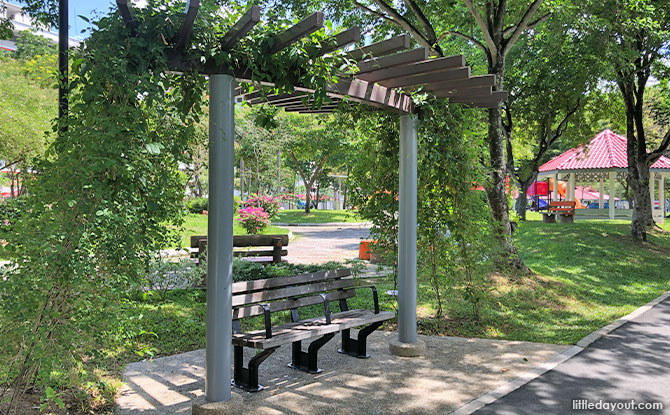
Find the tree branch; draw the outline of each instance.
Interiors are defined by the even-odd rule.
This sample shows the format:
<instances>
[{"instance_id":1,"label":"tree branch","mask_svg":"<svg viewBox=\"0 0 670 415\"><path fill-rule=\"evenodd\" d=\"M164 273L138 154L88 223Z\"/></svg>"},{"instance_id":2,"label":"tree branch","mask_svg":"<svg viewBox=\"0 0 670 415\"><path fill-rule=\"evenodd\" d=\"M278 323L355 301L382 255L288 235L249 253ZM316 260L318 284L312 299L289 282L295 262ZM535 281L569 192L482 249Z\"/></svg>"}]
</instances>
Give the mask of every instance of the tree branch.
<instances>
[{"instance_id":1,"label":"tree branch","mask_svg":"<svg viewBox=\"0 0 670 415\"><path fill-rule=\"evenodd\" d=\"M357 1L354 1L354 5L363 10L371 14L386 20L394 24L396 24L396 23L393 19L378 11L372 9L362 4Z\"/></svg>"},{"instance_id":2,"label":"tree branch","mask_svg":"<svg viewBox=\"0 0 670 415\"><path fill-rule=\"evenodd\" d=\"M403 0L408 7L417 17L423 28L426 33L428 40L436 44L437 42L437 36L435 31L433 27L421 9L414 0Z\"/></svg>"},{"instance_id":3,"label":"tree branch","mask_svg":"<svg viewBox=\"0 0 670 415\"><path fill-rule=\"evenodd\" d=\"M427 39L423 34L419 32L417 28L397 11L382 0L372 0L377 6L391 17L393 22L397 25L411 34L418 43L432 51L432 52L441 56L441 50L437 50L434 44Z\"/></svg>"},{"instance_id":4,"label":"tree branch","mask_svg":"<svg viewBox=\"0 0 670 415\"><path fill-rule=\"evenodd\" d=\"M488 58L489 52L486 47L486 46L471 36L462 33L457 31L447 31L440 35L436 43L439 42L449 35L452 35L460 37L472 43L483 51Z\"/></svg>"},{"instance_id":5,"label":"tree branch","mask_svg":"<svg viewBox=\"0 0 670 415\"><path fill-rule=\"evenodd\" d=\"M515 43L521 35L528 27L532 18L542 4L543 0L535 0L529 7L514 31L510 37L504 42L503 51L503 55L506 55L507 53Z\"/></svg>"},{"instance_id":6,"label":"tree branch","mask_svg":"<svg viewBox=\"0 0 670 415\"><path fill-rule=\"evenodd\" d=\"M539 24L547 20L551 17L551 13L548 13L543 16L528 24L527 28L525 29L530 30L534 28ZM516 31L517 25L513 25L505 29L503 33L503 36L507 36L514 32L515 29Z\"/></svg>"},{"instance_id":7,"label":"tree branch","mask_svg":"<svg viewBox=\"0 0 670 415\"><path fill-rule=\"evenodd\" d=\"M472 0L462 0L470 12L481 31L489 51L489 53L494 61L497 54L497 48L489 31L487 23L483 19L481 15L477 10Z\"/></svg>"},{"instance_id":8,"label":"tree branch","mask_svg":"<svg viewBox=\"0 0 670 415\"><path fill-rule=\"evenodd\" d=\"M665 135L658 148L650 153L648 157L650 164L652 164L658 160L670 147L670 129Z\"/></svg>"}]
</instances>

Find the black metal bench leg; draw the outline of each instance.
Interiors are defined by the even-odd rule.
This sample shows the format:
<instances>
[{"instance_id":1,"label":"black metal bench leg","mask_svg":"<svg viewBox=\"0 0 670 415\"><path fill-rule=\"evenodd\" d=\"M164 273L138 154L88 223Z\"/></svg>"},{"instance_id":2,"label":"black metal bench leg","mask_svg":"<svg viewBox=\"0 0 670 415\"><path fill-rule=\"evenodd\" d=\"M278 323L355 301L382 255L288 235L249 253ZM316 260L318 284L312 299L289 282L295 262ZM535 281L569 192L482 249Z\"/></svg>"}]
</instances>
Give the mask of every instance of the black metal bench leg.
<instances>
[{"instance_id":1,"label":"black metal bench leg","mask_svg":"<svg viewBox=\"0 0 670 415\"><path fill-rule=\"evenodd\" d=\"M248 368L244 368L243 361L244 359L242 346L234 346L234 378L232 384L237 387L249 392L257 392L263 389L264 387L258 383L258 369L261 363L276 351L277 347L266 349L259 353L249 360Z\"/></svg>"},{"instance_id":2,"label":"black metal bench leg","mask_svg":"<svg viewBox=\"0 0 670 415\"><path fill-rule=\"evenodd\" d=\"M322 370L318 368L317 358L319 349L334 337L335 333L327 334L320 338L310 343L308 347L308 352L303 352L302 349L301 341L292 342L292 361L288 366L292 368L314 374L322 372Z\"/></svg>"},{"instance_id":3,"label":"black metal bench leg","mask_svg":"<svg viewBox=\"0 0 670 415\"><path fill-rule=\"evenodd\" d=\"M342 330L342 348L337 351L340 353L345 354L359 358L367 358L371 357L366 352L366 340L368 336L383 324L383 322L376 322L359 330L357 339L350 339L350 329Z\"/></svg>"}]
</instances>

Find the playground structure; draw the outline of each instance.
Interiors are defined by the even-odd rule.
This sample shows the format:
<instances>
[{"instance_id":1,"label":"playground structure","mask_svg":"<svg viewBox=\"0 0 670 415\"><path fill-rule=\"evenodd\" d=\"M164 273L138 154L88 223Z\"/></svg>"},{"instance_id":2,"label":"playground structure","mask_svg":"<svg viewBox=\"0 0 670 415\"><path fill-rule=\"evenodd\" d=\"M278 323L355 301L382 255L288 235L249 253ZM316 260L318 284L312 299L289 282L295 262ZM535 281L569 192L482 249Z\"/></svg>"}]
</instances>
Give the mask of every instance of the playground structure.
<instances>
[{"instance_id":1,"label":"playground structure","mask_svg":"<svg viewBox=\"0 0 670 415\"><path fill-rule=\"evenodd\" d=\"M534 210L546 210L552 200L568 200L567 195L568 184L564 181L558 181L557 192L554 192L554 178L547 178L546 181L535 181L528 189L527 194L534 202ZM585 209L586 207L581 203L580 198L575 197L574 200L576 202L575 209Z\"/></svg>"}]
</instances>

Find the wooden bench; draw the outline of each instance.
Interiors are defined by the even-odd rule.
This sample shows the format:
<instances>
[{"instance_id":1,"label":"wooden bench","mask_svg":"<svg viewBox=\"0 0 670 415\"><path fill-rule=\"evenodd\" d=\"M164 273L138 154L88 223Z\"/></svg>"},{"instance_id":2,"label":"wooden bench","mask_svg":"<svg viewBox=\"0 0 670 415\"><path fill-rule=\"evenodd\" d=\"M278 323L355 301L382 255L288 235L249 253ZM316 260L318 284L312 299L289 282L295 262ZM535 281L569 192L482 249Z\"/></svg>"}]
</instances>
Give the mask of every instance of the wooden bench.
<instances>
[{"instance_id":1,"label":"wooden bench","mask_svg":"<svg viewBox=\"0 0 670 415\"><path fill-rule=\"evenodd\" d=\"M353 279L348 278L351 274L349 269L341 269L293 276L234 283L232 287L234 366L234 385L249 391L258 391L263 388L258 382L258 366L279 347L290 343L292 347L292 361L290 367L311 373L321 372L317 365L317 357L319 349L334 337L335 333L342 332L342 346L339 352L359 358L367 358L366 347L367 336L382 325L384 321L394 318L395 313L379 311L378 294L374 286L363 286ZM349 309L347 299L355 297L358 288L372 289L374 310ZM242 332L240 319L264 315L264 329L246 332ZM323 316L302 320L300 316L300 307L321 305ZM291 322L273 327L271 321L271 313L290 310ZM243 357L244 347L262 350L249 360L248 366L244 368ZM359 330L357 338L351 339L350 328L365 326ZM334 300L338 302L341 312L331 313L331 304ZM302 350L302 341L312 340L306 352Z\"/></svg>"},{"instance_id":2,"label":"wooden bench","mask_svg":"<svg viewBox=\"0 0 670 415\"><path fill-rule=\"evenodd\" d=\"M251 257L254 262L265 263L277 263L281 262L283 256L287 256L288 252L284 247L288 246L289 242L288 235L235 235L233 238L233 248L256 248L260 247L266 249L256 249L234 250L233 255L237 257ZM196 259L205 249L207 245L207 236L191 236L190 241L191 248L198 249L190 255ZM272 247L268 250L266 247Z\"/></svg>"},{"instance_id":3,"label":"wooden bench","mask_svg":"<svg viewBox=\"0 0 670 415\"><path fill-rule=\"evenodd\" d=\"M560 218L560 223L574 223L574 219L576 203L575 201L569 201L554 201L550 202L547 213L543 213L543 223L555 223L557 214Z\"/></svg>"}]
</instances>

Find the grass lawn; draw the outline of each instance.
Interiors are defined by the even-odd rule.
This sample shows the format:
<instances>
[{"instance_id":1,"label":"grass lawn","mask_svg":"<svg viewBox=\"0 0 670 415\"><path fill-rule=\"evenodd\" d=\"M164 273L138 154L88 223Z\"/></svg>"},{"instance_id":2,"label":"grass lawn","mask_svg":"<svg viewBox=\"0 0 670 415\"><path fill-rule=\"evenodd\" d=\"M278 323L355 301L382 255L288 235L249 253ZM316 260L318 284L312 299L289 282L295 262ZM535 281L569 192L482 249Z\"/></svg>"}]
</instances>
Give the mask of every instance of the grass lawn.
<instances>
[{"instance_id":1,"label":"grass lawn","mask_svg":"<svg viewBox=\"0 0 670 415\"><path fill-rule=\"evenodd\" d=\"M578 221L573 225L543 224L536 215L529 215L530 221L521 223L515 236L515 242L525 262L535 273L529 276L494 274L492 278L492 290L480 322L473 322L459 286L450 292L444 292L445 317L435 318L436 304L430 283L420 272L418 295L418 328L421 333L569 344L574 344L587 334L617 319L653 299L670 288L670 225L664 225L665 231L652 231L646 244L635 243L628 235L629 223L622 221ZM204 348L205 341L206 291L190 289L169 291L163 299L158 295L132 295L124 301L109 307L108 321L123 330L105 331L101 338L101 358L94 364L112 379L119 379L124 365L129 362ZM385 292L394 288L392 277L372 281L378 290L381 309L391 311L397 311L396 298ZM372 296L369 290L359 290L358 296L349 303L350 308L372 308ZM187 222L189 234L202 233L206 226L206 216L190 215ZM304 319L322 313L322 305L300 309ZM262 328L262 315L243 322L243 329ZM273 313L273 322L278 323L291 320L288 312ZM340 311L338 302L331 303L332 312ZM395 321L385 324L384 329L394 329Z\"/></svg>"},{"instance_id":2,"label":"grass lawn","mask_svg":"<svg viewBox=\"0 0 670 415\"><path fill-rule=\"evenodd\" d=\"M293 209L289 210L281 210L274 222L281 223L293 223L297 224L304 223L346 223L365 222L355 211L343 210L311 210L310 214L305 214L304 210Z\"/></svg>"},{"instance_id":3,"label":"grass lawn","mask_svg":"<svg viewBox=\"0 0 670 415\"><path fill-rule=\"evenodd\" d=\"M181 235L181 247L186 247L190 246L190 236L195 235L207 235L208 217L207 215L197 214L188 214L185 218ZM288 229L272 226L267 226L260 234L287 234L289 233ZM234 220L233 227L233 231L235 235L245 235L246 231L237 220Z\"/></svg>"}]
</instances>

